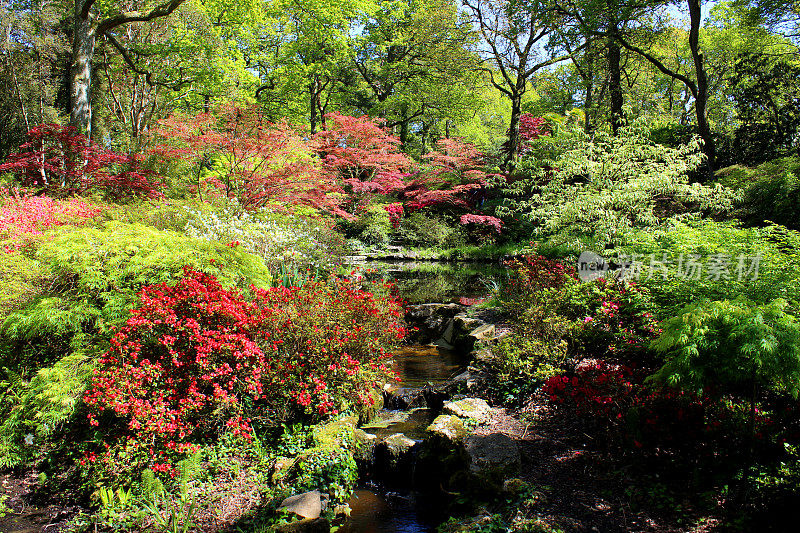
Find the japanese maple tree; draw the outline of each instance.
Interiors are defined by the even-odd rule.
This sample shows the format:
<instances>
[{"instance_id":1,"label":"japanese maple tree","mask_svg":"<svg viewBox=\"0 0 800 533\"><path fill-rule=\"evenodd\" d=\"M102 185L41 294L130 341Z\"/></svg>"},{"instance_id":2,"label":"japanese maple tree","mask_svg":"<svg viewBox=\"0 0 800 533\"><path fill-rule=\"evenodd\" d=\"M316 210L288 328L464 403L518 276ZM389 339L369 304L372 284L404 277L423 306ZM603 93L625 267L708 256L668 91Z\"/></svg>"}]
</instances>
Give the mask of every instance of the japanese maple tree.
<instances>
[{"instance_id":1,"label":"japanese maple tree","mask_svg":"<svg viewBox=\"0 0 800 533\"><path fill-rule=\"evenodd\" d=\"M406 185L407 172L415 165L406 155L399 151L400 140L381 127L379 120L366 117L353 117L330 112L326 117L327 129L314 134L315 148L322 158L324 167L332 173L357 196L362 196L368 193L389 194L404 189Z\"/></svg>"},{"instance_id":2,"label":"japanese maple tree","mask_svg":"<svg viewBox=\"0 0 800 533\"><path fill-rule=\"evenodd\" d=\"M163 142L153 149L153 153L170 160L188 162L194 177L196 190L202 196L203 192L215 193L238 200L245 209L253 210L269 205L303 205L339 214L340 188L333 178L320 164L315 153L297 130L287 123L272 124L255 108L243 108L229 105L213 113L204 113L193 116L174 115L161 121L156 134Z\"/></svg>"},{"instance_id":3,"label":"japanese maple tree","mask_svg":"<svg viewBox=\"0 0 800 533\"><path fill-rule=\"evenodd\" d=\"M28 141L21 145L21 151L11 154L5 163L0 164L0 173L11 172L21 186L34 189L52 196L65 197L97 190L102 192L107 198L114 200L135 196L152 198L162 196L159 190L161 185L154 173L142 167L140 157L136 154L122 154L100 146L71 127L63 127L56 124L42 124L31 129L28 134Z\"/></svg>"}]
</instances>

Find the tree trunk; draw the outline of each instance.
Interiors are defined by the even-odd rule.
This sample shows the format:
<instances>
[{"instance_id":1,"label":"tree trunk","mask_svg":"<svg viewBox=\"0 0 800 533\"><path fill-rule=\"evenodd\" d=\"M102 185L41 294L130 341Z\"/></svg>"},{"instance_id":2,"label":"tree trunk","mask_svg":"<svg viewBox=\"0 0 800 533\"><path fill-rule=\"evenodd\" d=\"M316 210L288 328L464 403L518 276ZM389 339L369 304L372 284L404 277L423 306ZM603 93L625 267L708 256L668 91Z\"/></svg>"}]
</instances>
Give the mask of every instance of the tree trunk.
<instances>
[{"instance_id":1,"label":"tree trunk","mask_svg":"<svg viewBox=\"0 0 800 533\"><path fill-rule=\"evenodd\" d=\"M92 112L91 95L91 67L95 49L96 37L90 14L83 15L83 7L86 0L75 0L74 7L73 54L70 72L70 124L80 132L91 137Z\"/></svg>"},{"instance_id":2,"label":"tree trunk","mask_svg":"<svg viewBox=\"0 0 800 533\"><path fill-rule=\"evenodd\" d=\"M524 81L521 85L518 81L512 93L511 101L512 105L506 152L506 157L504 165L507 170L512 170L514 166L514 162L519 151L519 126L521 114L521 107L522 95L524 91Z\"/></svg>"},{"instance_id":3,"label":"tree trunk","mask_svg":"<svg viewBox=\"0 0 800 533\"><path fill-rule=\"evenodd\" d=\"M621 76L621 48L617 40L619 31L617 22L613 20L609 22L608 39L608 48L607 55L609 74L609 90L612 133L616 136L620 127L624 125L623 103L624 105Z\"/></svg>"},{"instance_id":4,"label":"tree trunk","mask_svg":"<svg viewBox=\"0 0 800 533\"><path fill-rule=\"evenodd\" d=\"M584 107L585 117L585 132L588 134L592 132L594 128L593 120L594 110L594 58L592 49L588 46L586 53L586 58L587 62L586 69L585 87L586 91Z\"/></svg>"},{"instance_id":5,"label":"tree trunk","mask_svg":"<svg viewBox=\"0 0 800 533\"><path fill-rule=\"evenodd\" d=\"M408 143L409 123L407 107L406 105L402 105L401 111L400 134L399 136L401 145L400 146L401 150L407 153L409 148Z\"/></svg>"},{"instance_id":6,"label":"tree trunk","mask_svg":"<svg viewBox=\"0 0 800 533\"><path fill-rule=\"evenodd\" d=\"M317 115L318 107L318 100L319 96L318 87L319 83L317 79L314 79L309 85L310 103L310 120L309 118L311 136L317 132L318 117Z\"/></svg>"},{"instance_id":7,"label":"tree trunk","mask_svg":"<svg viewBox=\"0 0 800 533\"><path fill-rule=\"evenodd\" d=\"M694 63L697 87L695 107L698 131L704 143L703 151L707 158L706 162L710 173L714 170L716 155L716 149L714 140L707 115L708 91L708 78L704 63L704 56L699 47L699 32L701 21L701 0L687 0L690 14L690 24L689 43Z\"/></svg>"},{"instance_id":8,"label":"tree trunk","mask_svg":"<svg viewBox=\"0 0 800 533\"><path fill-rule=\"evenodd\" d=\"M426 122L422 122L420 133L421 145L420 154L425 156L428 152L428 148L427 146L430 128L430 124Z\"/></svg>"}]
</instances>

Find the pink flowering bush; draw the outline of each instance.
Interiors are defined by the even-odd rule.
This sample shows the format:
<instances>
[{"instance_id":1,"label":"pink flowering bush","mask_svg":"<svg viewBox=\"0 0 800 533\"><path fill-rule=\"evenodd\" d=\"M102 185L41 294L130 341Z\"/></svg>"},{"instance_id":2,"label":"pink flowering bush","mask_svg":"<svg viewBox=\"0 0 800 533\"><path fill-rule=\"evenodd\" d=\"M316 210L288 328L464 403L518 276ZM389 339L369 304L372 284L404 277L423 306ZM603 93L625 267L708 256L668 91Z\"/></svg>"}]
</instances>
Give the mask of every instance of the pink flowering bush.
<instances>
[{"instance_id":1,"label":"pink flowering bush","mask_svg":"<svg viewBox=\"0 0 800 533\"><path fill-rule=\"evenodd\" d=\"M465 214L460 217L460 223L463 225L471 225L488 227L493 229L499 235L501 232L502 221L495 217L483 215L471 214Z\"/></svg>"},{"instance_id":2,"label":"pink flowering bush","mask_svg":"<svg viewBox=\"0 0 800 533\"><path fill-rule=\"evenodd\" d=\"M78 225L97 216L102 212L102 208L80 199L57 200L42 196L23 196L13 195L0 199L0 235L5 240L4 251L9 252L19 249L29 236L39 235L47 229L67 224Z\"/></svg>"}]
</instances>

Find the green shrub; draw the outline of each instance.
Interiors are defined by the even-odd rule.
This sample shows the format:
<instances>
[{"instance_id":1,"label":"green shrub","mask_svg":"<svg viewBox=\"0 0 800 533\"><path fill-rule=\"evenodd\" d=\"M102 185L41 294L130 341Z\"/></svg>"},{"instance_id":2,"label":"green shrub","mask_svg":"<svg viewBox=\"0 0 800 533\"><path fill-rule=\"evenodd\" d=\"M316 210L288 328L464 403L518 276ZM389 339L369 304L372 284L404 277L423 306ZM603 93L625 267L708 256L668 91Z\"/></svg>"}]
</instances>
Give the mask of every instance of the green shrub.
<instances>
[{"instance_id":1,"label":"green shrub","mask_svg":"<svg viewBox=\"0 0 800 533\"><path fill-rule=\"evenodd\" d=\"M588 248L598 250L625 243L628 233L638 228L657 228L667 219L688 213L723 214L732 210L735 194L720 185L711 187L689 182L689 174L699 166L701 157L697 140L675 149L659 145L650 140L646 126L637 122L617 136L600 132L592 136L577 134L569 149L552 154L553 159L539 159L536 149L521 161L520 168L531 177L501 183L500 187L507 200L497 208L497 215L504 218L519 217L536 225L536 233L556 244L567 244L578 252Z\"/></svg>"},{"instance_id":2,"label":"green shrub","mask_svg":"<svg viewBox=\"0 0 800 533\"><path fill-rule=\"evenodd\" d=\"M742 228L734 223L703 220L670 221L664 227L651 231L641 231L630 234L628 245L617 249L629 259L634 257L648 265L651 257L661 260L666 255L671 264L666 273L644 274L637 279L638 283L648 288L653 298L660 319L676 315L685 305L705 298L715 300L732 299L742 295L758 303L765 303L781 297L796 309L800 300L800 234L779 226L760 228ZM730 263L729 277L717 279L708 276L705 270L698 279L690 279L679 274L677 266L681 258L685 259L692 255L698 256L703 263L714 257L727 257ZM740 257L745 258L744 267L748 269L756 256L760 256L758 263L758 276L753 280L754 272L740 278L736 271Z\"/></svg>"},{"instance_id":3,"label":"green shrub","mask_svg":"<svg viewBox=\"0 0 800 533\"><path fill-rule=\"evenodd\" d=\"M705 301L690 305L679 315L664 322L662 335L653 342L653 347L665 356L667 363L653 376L654 380L692 390L743 393L755 402L756 387L778 390L796 397L800 388L800 325L796 318L786 313L786 302L778 300L759 306L748 300Z\"/></svg>"},{"instance_id":4,"label":"green shrub","mask_svg":"<svg viewBox=\"0 0 800 533\"><path fill-rule=\"evenodd\" d=\"M416 212L402 219L399 231L403 241L413 246L450 248L448 247L458 247L466 242L464 233L461 228L453 227L438 219L427 216L420 212Z\"/></svg>"},{"instance_id":5,"label":"green shrub","mask_svg":"<svg viewBox=\"0 0 800 533\"><path fill-rule=\"evenodd\" d=\"M767 221L782 225L795 230L800 229L800 158L785 158L765 163L759 166L751 172L750 180L742 198L743 218L750 223L760 225Z\"/></svg>"},{"instance_id":6,"label":"green shrub","mask_svg":"<svg viewBox=\"0 0 800 533\"><path fill-rule=\"evenodd\" d=\"M346 225L345 230L348 236L357 238L365 244L382 247L388 245L393 229L391 218L389 213L385 208L385 204L371 204L365 208L356 220Z\"/></svg>"},{"instance_id":7,"label":"green shrub","mask_svg":"<svg viewBox=\"0 0 800 533\"><path fill-rule=\"evenodd\" d=\"M25 254L17 253L4 253L0 265L0 320L4 319L9 313L24 306L43 292L45 284L45 273L38 261Z\"/></svg>"}]
</instances>

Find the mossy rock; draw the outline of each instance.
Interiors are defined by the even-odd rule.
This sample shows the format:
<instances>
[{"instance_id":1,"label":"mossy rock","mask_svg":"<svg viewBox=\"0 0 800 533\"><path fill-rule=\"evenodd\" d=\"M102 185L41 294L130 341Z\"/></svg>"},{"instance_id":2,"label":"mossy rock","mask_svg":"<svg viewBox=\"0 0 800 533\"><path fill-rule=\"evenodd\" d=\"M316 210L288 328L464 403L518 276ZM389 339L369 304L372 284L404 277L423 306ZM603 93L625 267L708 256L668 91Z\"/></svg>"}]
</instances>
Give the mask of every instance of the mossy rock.
<instances>
[{"instance_id":1,"label":"mossy rock","mask_svg":"<svg viewBox=\"0 0 800 533\"><path fill-rule=\"evenodd\" d=\"M452 442L458 442L463 440L467 436L468 432L461 418L451 415L440 415L427 427L427 431L433 434Z\"/></svg>"},{"instance_id":2,"label":"mossy rock","mask_svg":"<svg viewBox=\"0 0 800 533\"><path fill-rule=\"evenodd\" d=\"M328 449L332 448L337 449L344 447L353 441L353 434L358 424L358 417L354 415L349 415L317 426L314 430L314 438L319 447Z\"/></svg>"},{"instance_id":3,"label":"mossy rock","mask_svg":"<svg viewBox=\"0 0 800 533\"><path fill-rule=\"evenodd\" d=\"M379 411L384 408L384 397L382 391L378 389L374 389L369 393L373 401L372 405L361 406L358 415L358 423L359 425L368 423L374 419Z\"/></svg>"},{"instance_id":4,"label":"mossy rock","mask_svg":"<svg viewBox=\"0 0 800 533\"><path fill-rule=\"evenodd\" d=\"M468 418L477 420L483 422L488 420L491 415L492 409L485 400L478 398L465 398L457 401L448 402L443 405L443 409L444 413L456 416L462 418Z\"/></svg>"}]
</instances>

